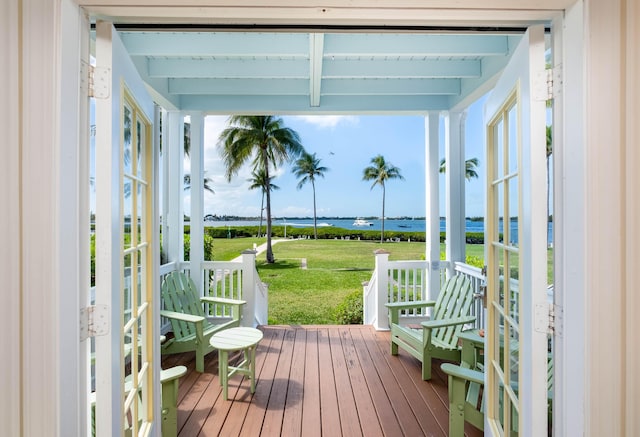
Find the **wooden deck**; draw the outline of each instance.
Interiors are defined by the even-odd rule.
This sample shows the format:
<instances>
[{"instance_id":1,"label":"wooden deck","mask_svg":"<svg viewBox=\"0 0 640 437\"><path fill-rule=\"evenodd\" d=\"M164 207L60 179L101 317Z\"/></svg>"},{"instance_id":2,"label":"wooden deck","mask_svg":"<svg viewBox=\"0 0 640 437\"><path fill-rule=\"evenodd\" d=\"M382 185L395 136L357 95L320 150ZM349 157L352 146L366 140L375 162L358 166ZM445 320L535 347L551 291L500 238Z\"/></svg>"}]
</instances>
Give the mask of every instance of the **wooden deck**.
<instances>
[{"instance_id":1,"label":"wooden deck","mask_svg":"<svg viewBox=\"0 0 640 437\"><path fill-rule=\"evenodd\" d=\"M180 364L188 366L188 373L180 380L178 402L178 426L179 436L341 436L446 436L448 431L448 399L446 379L436 361L432 380L426 383L420 379L420 363L402 350L398 356L390 356L389 332L377 332L370 326L263 326L264 337L257 350L256 367L257 383L255 395L250 395L249 382L236 375L229 380L229 401L223 401L218 376L217 352L211 352L205 359L205 373L194 372L195 353L163 356L163 369ZM469 425L466 433L471 436L483 434Z\"/></svg>"}]
</instances>

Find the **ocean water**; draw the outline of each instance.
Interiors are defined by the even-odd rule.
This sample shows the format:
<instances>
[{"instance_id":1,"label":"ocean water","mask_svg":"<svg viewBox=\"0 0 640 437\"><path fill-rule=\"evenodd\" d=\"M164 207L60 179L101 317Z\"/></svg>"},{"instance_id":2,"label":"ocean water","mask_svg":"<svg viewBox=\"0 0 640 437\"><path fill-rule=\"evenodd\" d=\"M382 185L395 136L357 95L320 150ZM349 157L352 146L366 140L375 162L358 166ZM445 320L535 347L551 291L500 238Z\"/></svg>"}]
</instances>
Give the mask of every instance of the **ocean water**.
<instances>
[{"instance_id":1,"label":"ocean water","mask_svg":"<svg viewBox=\"0 0 640 437\"><path fill-rule=\"evenodd\" d=\"M385 231L425 232L427 222L423 219L384 219ZM381 230L382 220L378 219L366 219L372 226L358 226L354 225L354 219L323 219L317 221L319 227L330 225L336 227L354 230ZM313 227L313 219L279 219L273 220L272 224L276 226L299 227ZM211 226L216 227L225 226L258 226L260 222L257 220L247 220L245 221L205 221L205 226ZM474 221L467 219L465 223L466 232L484 232L484 221ZM517 238L517 222L510 222L511 230L511 234ZM446 224L445 220L440 219L440 231L444 232ZM549 223L549 229L552 230L552 223ZM502 222L500 225L500 231L502 231ZM264 220L262 225L265 226ZM551 239L551 231L549 234Z\"/></svg>"}]
</instances>

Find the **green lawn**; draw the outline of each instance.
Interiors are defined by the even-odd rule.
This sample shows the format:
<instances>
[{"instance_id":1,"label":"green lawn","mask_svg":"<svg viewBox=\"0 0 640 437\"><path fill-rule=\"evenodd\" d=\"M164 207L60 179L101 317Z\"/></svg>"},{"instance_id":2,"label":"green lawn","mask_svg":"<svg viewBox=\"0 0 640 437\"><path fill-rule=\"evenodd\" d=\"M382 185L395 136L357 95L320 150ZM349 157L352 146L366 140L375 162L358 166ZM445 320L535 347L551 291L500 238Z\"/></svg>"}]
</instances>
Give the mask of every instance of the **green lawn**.
<instances>
[{"instance_id":1,"label":"green lawn","mask_svg":"<svg viewBox=\"0 0 640 437\"><path fill-rule=\"evenodd\" d=\"M213 258L216 261L229 261L240 255L242 251L249 249L253 249L253 244L261 245L266 240L263 238L232 238L230 239L214 239Z\"/></svg>"},{"instance_id":2,"label":"green lawn","mask_svg":"<svg viewBox=\"0 0 640 437\"><path fill-rule=\"evenodd\" d=\"M336 324L335 308L348 294L362 289L362 282L369 280L374 267L374 251L381 248L390 252L390 259L424 259L425 244L421 242L411 243L383 243L367 241L319 240L295 240L275 244L273 247L276 263L271 265L265 263L265 253L258 255L257 267L261 280L269 285L269 324ZM253 247L253 243L262 244L265 239L245 238L243 239L215 239L214 244L214 260L231 260L245 249ZM307 269L301 269L302 259L306 259Z\"/></svg>"},{"instance_id":3,"label":"green lawn","mask_svg":"<svg viewBox=\"0 0 640 437\"><path fill-rule=\"evenodd\" d=\"M265 253L258 255L256 264L261 280L269 285L269 324L336 324L335 309L353 291L362 291L362 283L370 279L375 263L374 251L381 248L390 252L390 260L415 260L424 259L425 242L380 243L371 241L319 240L291 240L272 245L276 262L270 265L265 262ZM254 243L263 244L265 238L237 238L235 239L214 239L214 259L220 261L231 260L240 254L243 250L252 248ZM467 256L477 257L480 262L484 259L484 245L467 245ZM306 262L307 269L301 269L303 258ZM444 257L444 244L440 250Z\"/></svg>"}]
</instances>

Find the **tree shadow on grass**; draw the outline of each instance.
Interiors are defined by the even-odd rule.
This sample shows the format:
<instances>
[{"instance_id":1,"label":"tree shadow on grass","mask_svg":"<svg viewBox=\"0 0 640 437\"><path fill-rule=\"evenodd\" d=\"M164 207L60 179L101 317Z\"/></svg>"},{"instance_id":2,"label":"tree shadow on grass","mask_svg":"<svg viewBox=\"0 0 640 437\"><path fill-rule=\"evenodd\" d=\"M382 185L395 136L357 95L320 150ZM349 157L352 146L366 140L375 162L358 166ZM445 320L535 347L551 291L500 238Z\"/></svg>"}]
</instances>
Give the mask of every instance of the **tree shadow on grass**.
<instances>
[{"instance_id":1,"label":"tree shadow on grass","mask_svg":"<svg viewBox=\"0 0 640 437\"><path fill-rule=\"evenodd\" d=\"M270 264L265 262L257 262L256 264L257 268L261 271L274 271L294 269L300 269L300 260L278 260L276 259L275 263Z\"/></svg>"}]
</instances>

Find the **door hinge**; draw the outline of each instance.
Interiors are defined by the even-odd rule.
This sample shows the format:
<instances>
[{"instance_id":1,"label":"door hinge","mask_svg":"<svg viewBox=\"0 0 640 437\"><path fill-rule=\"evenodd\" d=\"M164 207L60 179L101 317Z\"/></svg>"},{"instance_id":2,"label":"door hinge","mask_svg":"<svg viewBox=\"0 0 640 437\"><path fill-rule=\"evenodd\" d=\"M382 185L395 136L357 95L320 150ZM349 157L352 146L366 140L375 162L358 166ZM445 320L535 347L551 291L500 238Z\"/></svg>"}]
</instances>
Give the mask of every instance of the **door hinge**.
<instances>
[{"instance_id":1,"label":"door hinge","mask_svg":"<svg viewBox=\"0 0 640 437\"><path fill-rule=\"evenodd\" d=\"M546 303L539 303L535 305L535 313L534 328L536 332L544 333L557 336L562 336L563 320L563 310L560 306L544 302Z\"/></svg>"},{"instance_id":2,"label":"door hinge","mask_svg":"<svg viewBox=\"0 0 640 437\"><path fill-rule=\"evenodd\" d=\"M562 89L562 65L558 64L552 68L547 70L547 77L548 99L550 100L558 96Z\"/></svg>"},{"instance_id":3,"label":"door hinge","mask_svg":"<svg viewBox=\"0 0 640 437\"><path fill-rule=\"evenodd\" d=\"M90 65L88 67L88 78L89 96L99 99L105 99L110 97L111 69L106 67L97 67Z\"/></svg>"},{"instance_id":4,"label":"door hinge","mask_svg":"<svg viewBox=\"0 0 640 437\"><path fill-rule=\"evenodd\" d=\"M531 94L534 101L544 101L546 102L553 99L557 88L556 84L560 82L559 77L556 77L556 68L552 69L546 69L535 74L532 87Z\"/></svg>"},{"instance_id":5,"label":"door hinge","mask_svg":"<svg viewBox=\"0 0 640 437\"><path fill-rule=\"evenodd\" d=\"M93 305L80 309L80 340L83 341L91 337L107 335L109 331L109 307L106 305Z\"/></svg>"}]
</instances>

